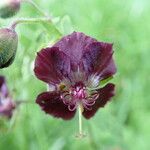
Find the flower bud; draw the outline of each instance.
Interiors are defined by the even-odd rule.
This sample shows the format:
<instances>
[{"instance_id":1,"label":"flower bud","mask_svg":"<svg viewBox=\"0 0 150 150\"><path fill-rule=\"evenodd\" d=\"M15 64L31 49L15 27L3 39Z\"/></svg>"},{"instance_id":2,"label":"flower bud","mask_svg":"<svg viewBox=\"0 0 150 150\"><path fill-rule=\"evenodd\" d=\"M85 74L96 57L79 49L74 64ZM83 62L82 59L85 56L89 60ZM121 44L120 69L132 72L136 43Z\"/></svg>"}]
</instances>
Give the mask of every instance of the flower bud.
<instances>
[{"instance_id":1,"label":"flower bud","mask_svg":"<svg viewBox=\"0 0 150 150\"><path fill-rule=\"evenodd\" d=\"M13 16L19 11L20 7L20 0L3 0L1 1L0 2L0 17L3 18L8 18Z\"/></svg>"},{"instance_id":2,"label":"flower bud","mask_svg":"<svg viewBox=\"0 0 150 150\"><path fill-rule=\"evenodd\" d=\"M18 37L17 33L13 30L6 28L2 28L4 29L0 29L0 68L4 68L7 67L12 64L13 61L15 57L18 43Z\"/></svg>"}]
</instances>

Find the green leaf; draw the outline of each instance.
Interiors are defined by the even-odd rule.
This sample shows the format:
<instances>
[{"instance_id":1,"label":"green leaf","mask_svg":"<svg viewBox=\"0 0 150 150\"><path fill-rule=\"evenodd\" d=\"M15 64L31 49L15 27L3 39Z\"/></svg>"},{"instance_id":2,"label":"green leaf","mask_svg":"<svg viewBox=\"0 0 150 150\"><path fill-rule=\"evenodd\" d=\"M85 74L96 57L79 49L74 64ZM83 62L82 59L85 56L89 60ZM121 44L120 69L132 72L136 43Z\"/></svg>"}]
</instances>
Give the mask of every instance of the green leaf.
<instances>
[{"instance_id":1,"label":"green leaf","mask_svg":"<svg viewBox=\"0 0 150 150\"><path fill-rule=\"evenodd\" d=\"M113 79L113 76L112 76L108 78L100 81L99 85L102 86L108 82Z\"/></svg>"},{"instance_id":2,"label":"green leaf","mask_svg":"<svg viewBox=\"0 0 150 150\"><path fill-rule=\"evenodd\" d=\"M99 89L112 79L113 79L113 76L109 77L109 78L99 81L99 83L97 87L89 88L87 89L90 91L96 90Z\"/></svg>"},{"instance_id":3,"label":"green leaf","mask_svg":"<svg viewBox=\"0 0 150 150\"><path fill-rule=\"evenodd\" d=\"M53 23L54 22L48 21L50 22L45 21L43 22L42 23L42 24L45 28L50 37L50 40L52 40L56 41L60 39L62 35L60 32Z\"/></svg>"},{"instance_id":4,"label":"green leaf","mask_svg":"<svg viewBox=\"0 0 150 150\"><path fill-rule=\"evenodd\" d=\"M59 25L60 23L60 28L61 32L65 35L72 33L74 31L71 19L70 18L68 15L66 15L61 19Z\"/></svg>"}]
</instances>

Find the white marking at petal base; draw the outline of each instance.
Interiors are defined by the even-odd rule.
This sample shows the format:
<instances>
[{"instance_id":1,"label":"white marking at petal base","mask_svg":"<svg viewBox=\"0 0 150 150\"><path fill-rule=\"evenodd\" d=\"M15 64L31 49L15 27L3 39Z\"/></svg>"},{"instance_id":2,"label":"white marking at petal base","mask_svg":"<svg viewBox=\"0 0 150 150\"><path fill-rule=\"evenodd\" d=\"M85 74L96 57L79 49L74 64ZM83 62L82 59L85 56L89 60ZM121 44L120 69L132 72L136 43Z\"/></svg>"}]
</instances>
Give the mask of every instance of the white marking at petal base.
<instances>
[{"instance_id":1,"label":"white marking at petal base","mask_svg":"<svg viewBox=\"0 0 150 150\"><path fill-rule=\"evenodd\" d=\"M94 87L98 86L99 82L99 76L95 75L91 75L91 76L88 80L88 87Z\"/></svg>"},{"instance_id":2,"label":"white marking at petal base","mask_svg":"<svg viewBox=\"0 0 150 150\"><path fill-rule=\"evenodd\" d=\"M47 84L47 91L51 91L51 92L56 90L56 87L55 86L51 84Z\"/></svg>"}]
</instances>

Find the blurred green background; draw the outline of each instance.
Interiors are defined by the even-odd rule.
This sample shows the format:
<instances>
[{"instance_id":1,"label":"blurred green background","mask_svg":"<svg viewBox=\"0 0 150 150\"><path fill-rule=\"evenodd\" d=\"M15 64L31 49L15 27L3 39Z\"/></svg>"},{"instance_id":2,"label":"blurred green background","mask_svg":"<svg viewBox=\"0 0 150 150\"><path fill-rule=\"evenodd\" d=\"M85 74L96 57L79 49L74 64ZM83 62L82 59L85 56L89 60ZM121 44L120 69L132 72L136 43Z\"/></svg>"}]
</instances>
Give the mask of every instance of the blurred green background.
<instances>
[{"instance_id":1,"label":"blurred green background","mask_svg":"<svg viewBox=\"0 0 150 150\"><path fill-rule=\"evenodd\" d=\"M59 29L66 35L74 30L83 32L101 41L110 42L114 42L115 58L118 70L118 71L113 82L116 83L116 95L111 102L104 109L100 109L96 115L91 120L84 120L84 130L87 135L87 137L83 139L76 139L75 135L78 131L78 120L77 116L70 121L64 121L60 119L55 119L41 111L38 105L35 104L35 99L37 95L46 89L45 84L42 82L36 79L33 73L33 65L36 52L47 45L52 43L53 38L53 34L47 36L45 28L41 25L37 24L31 25L21 25L17 27L17 32L19 35L19 45L15 62L8 68L0 70L0 74L6 76L8 82L9 88L13 95L14 99L19 100L29 100L32 104L24 104L16 110L12 119L4 124L1 123L0 132L0 150L150 150L150 96L149 92L150 88L150 78L149 74L150 66L150 0L61 0L36 0L35 2L46 12L52 16L55 16L54 21ZM40 15L28 4L23 4L19 13L14 17L37 17ZM10 24L10 19L6 20L0 20L0 26L3 27Z\"/></svg>"}]
</instances>

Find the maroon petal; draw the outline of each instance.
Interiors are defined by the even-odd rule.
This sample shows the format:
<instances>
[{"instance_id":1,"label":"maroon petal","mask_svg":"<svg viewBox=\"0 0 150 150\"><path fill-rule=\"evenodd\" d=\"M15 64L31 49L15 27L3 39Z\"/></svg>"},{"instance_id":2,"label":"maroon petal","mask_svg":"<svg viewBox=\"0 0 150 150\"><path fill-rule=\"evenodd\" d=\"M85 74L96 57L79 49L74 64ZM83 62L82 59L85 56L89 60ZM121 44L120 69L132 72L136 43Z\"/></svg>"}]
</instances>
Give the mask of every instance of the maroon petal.
<instances>
[{"instance_id":1,"label":"maroon petal","mask_svg":"<svg viewBox=\"0 0 150 150\"><path fill-rule=\"evenodd\" d=\"M112 57L113 53L112 44L108 43L98 42L94 42L87 47L85 52L82 58L85 71L88 73L86 74L92 74L96 73L98 75L102 78L104 78L109 75L110 76L111 76L116 72L116 68Z\"/></svg>"},{"instance_id":2,"label":"maroon petal","mask_svg":"<svg viewBox=\"0 0 150 150\"><path fill-rule=\"evenodd\" d=\"M67 76L67 75L70 71L70 62L69 58L62 52L58 50L60 49L56 47L51 47L53 48L49 48L43 49L39 52L38 53L35 62L35 66L34 71L36 76L41 80L48 83L54 83L54 84L58 83L62 80L63 76Z\"/></svg>"},{"instance_id":3,"label":"maroon petal","mask_svg":"<svg viewBox=\"0 0 150 150\"><path fill-rule=\"evenodd\" d=\"M116 72L117 71L116 66L112 57L108 64L106 68L104 68L102 72L100 74L100 80L107 79L109 77L113 76Z\"/></svg>"},{"instance_id":4,"label":"maroon petal","mask_svg":"<svg viewBox=\"0 0 150 150\"><path fill-rule=\"evenodd\" d=\"M9 92L8 91L8 90L4 76L0 76L0 94L1 94L5 97L7 97Z\"/></svg>"},{"instance_id":5,"label":"maroon petal","mask_svg":"<svg viewBox=\"0 0 150 150\"><path fill-rule=\"evenodd\" d=\"M60 94L56 92L43 92L45 93L41 93L40 96L39 94L36 100L36 104L37 102L45 112L53 116L54 117L61 118L65 120L68 120L73 118L75 114L76 110L74 111L69 111L68 106L64 104L62 100L60 98Z\"/></svg>"},{"instance_id":6,"label":"maroon petal","mask_svg":"<svg viewBox=\"0 0 150 150\"><path fill-rule=\"evenodd\" d=\"M104 87L99 90L98 93L99 91L99 98L95 101L97 102L93 105L91 110L89 110L85 109L83 113L83 116L87 119L89 119L94 116L97 111L100 107L104 107L104 106L111 98L112 97L114 96L115 85L110 83L108 84Z\"/></svg>"},{"instance_id":7,"label":"maroon petal","mask_svg":"<svg viewBox=\"0 0 150 150\"><path fill-rule=\"evenodd\" d=\"M74 68L76 67L77 70L77 67L80 62L85 49L86 49L87 46L96 41L95 39L85 35L84 33L77 32L73 32L73 33L64 37L53 46L59 47L60 51L62 51L69 56L72 62L73 69Z\"/></svg>"}]
</instances>

